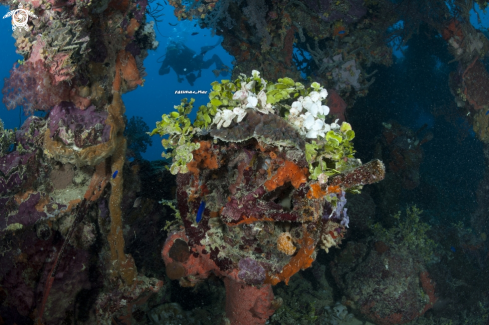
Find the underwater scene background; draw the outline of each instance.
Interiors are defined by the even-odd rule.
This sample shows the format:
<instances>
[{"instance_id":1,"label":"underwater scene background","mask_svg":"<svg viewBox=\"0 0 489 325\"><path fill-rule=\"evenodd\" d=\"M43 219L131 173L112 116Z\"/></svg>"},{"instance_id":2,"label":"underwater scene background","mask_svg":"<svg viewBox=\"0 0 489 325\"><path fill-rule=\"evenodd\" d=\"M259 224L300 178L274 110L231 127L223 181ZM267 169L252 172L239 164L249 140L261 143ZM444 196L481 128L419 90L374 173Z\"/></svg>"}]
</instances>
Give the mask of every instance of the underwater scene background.
<instances>
[{"instance_id":1,"label":"underwater scene background","mask_svg":"<svg viewBox=\"0 0 489 325\"><path fill-rule=\"evenodd\" d=\"M2 103L0 110L0 324L283 324L382 325L405 324L489 324L489 75L488 2L483 0L31 0L0 0Z\"/></svg>"}]
</instances>

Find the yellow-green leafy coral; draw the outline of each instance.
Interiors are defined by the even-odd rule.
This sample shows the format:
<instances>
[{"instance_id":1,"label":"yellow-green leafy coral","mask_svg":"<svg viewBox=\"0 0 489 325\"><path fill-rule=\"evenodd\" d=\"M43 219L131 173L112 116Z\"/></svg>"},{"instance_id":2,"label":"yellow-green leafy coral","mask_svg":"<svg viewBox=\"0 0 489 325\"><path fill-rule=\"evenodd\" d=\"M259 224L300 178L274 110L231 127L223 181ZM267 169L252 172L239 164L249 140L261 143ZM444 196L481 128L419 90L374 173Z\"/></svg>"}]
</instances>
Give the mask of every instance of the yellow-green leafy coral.
<instances>
[{"instance_id":1,"label":"yellow-green leafy coral","mask_svg":"<svg viewBox=\"0 0 489 325\"><path fill-rule=\"evenodd\" d=\"M232 110L241 104L240 100L236 98L236 92L245 89L252 95L260 98L260 94L266 95L266 103L259 102L256 106L256 110L264 112L266 104L275 105L274 109L275 113L284 117L288 114L290 107L284 100L301 95L307 95L307 91L302 83L296 82L289 78L279 78L277 83L270 83L259 76L259 72L253 70L253 74L250 78L243 74L233 82L222 79L220 83L216 81L211 84L213 89L209 95L210 100L206 109L203 105L198 110L207 113L202 115L215 116L219 108L221 110L227 109ZM196 122L200 122L205 118L199 118L199 112ZM203 124L195 125L200 128Z\"/></svg>"},{"instance_id":2,"label":"yellow-green leafy coral","mask_svg":"<svg viewBox=\"0 0 489 325\"><path fill-rule=\"evenodd\" d=\"M311 139L305 145L305 152L311 173L311 179L323 178L357 167L360 163L352 157L354 153L352 142L355 135L350 124L343 122L341 126L336 123L328 124L324 121L329 112L329 108L321 103L327 96L327 92L319 83L313 82L309 88L287 77L279 79L276 83L269 82L260 77L260 73L254 69L251 76L241 75L233 82L229 80L213 81L208 104L199 107L196 119L192 125L188 117L193 107L194 100L183 99L181 105L174 107L179 111L164 115L151 134L170 135L168 139L162 141L163 146L170 151L162 156L168 158L173 158L173 163L170 169L173 174L188 172L186 164L193 160L192 152L200 147L197 143L192 142L193 136L198 133L205 133L214 125L216 129L225 128L231 128L242 121L251 112L255 111L267 115L276 115L288 123L292 129L297 131L300 138Z\"/></svg>"},{"instance_id":3,"label":"yellow-green leafy coral","mask_svg":"<svg viewBox=\"0 0 489 325\"><path fill-rule=\"evenodd\" d=\"M162 120L156 123L156 127L149 135L159 134L160 136L169 135L169 139L163 139L162 142L163 147L169 151L169 153L163 153L161 157L168 158L172 158L173 162L170 168L170 172L174 175L178 173L184 173L188 172L186 164L191 161L193 158L192 152L200 147L200 144L191 142L192 138L195 133L195 130L190 121L188 115L191 111L195 100L192 98L189 103L186 98L181 100L181 104L174 108L178 110L169 114L162 114Z\"/></svg>"},{"instance_id":4,"label":"yellow-green leafy coral","mask_svg":"<svg viewBox=\"0 0 489 325\"><path fill-rule=\"evenodd\" d=\"M176 200L162 200L158 203L165 205L169 207L174 211L175 215L175 219L174 219L170 221L167 220L165 225L163 229L161 230L167 231L172 228L177 228L184 224L183 223L180 213L180 212L175 206Z\"/></svg>"},{"instance_id":5,"label":"yellow-green leafy coral","mask_svg":"<svg viewBox=\"0 0 489 325\"><path fill-rule=\"evenodd\" d=\"M389 246L401 249L407 249L419 256L426 262L433 261L434 259L434 253L437 245L433 240L429 238L427 232L430 230L431 226L421 221L420 216L423 211L414 206L412 206L407 208L405 217L402 217L401 212L399 212L392 217L396 220L397 225L389 229L385 229L378 222L371 227L376 240L382 241Z\"/></svg>"},{"instance_id":6,"label":"yellow-green leafy coral","mask_svg":"<svg viewBox=\"0 0 489 325\"><path fill-rule=\"evenodd\" d=\"M340 128L333 125L332 129L326 133L325 137L319 137L317 141L313 141L306 144L306 158L309 164L309 169L311 172L310 179L317 179L322 174L330 176L343 172L353 167L356 167L350 159L354 158L355 151L351 142L355 135L349 123L343 122Z\"/></svg>"}]
</instances>

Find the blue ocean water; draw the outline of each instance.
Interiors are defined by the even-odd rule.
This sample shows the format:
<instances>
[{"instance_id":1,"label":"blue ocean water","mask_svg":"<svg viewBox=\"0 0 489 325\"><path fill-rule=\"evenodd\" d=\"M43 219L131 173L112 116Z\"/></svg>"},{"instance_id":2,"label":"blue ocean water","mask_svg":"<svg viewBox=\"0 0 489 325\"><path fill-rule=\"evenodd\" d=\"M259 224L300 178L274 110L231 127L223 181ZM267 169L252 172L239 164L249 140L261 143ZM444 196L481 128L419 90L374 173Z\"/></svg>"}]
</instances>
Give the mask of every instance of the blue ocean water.
<instances>
[{"instance_id":1,"label":"blue ocean water","mask_svg":"<svg viewBox=\"0 0 489 325\"><path fill-rule=\"evenodd\" d=\"M166 114L172 111L174 105L180 104L180 99L194 97L196 100L194 108L207 104L210 87L210 83L214 81L229 78L224 76L216 77L212 71L215 67L214 65L208 69L202 70L202 75L192 86L185 80L179 83L175 72L172 68L170 73L163 76L157 74L162 64L157 62L166 52L168 44L173 40L184 44L199 54L202 47L215 45L221 38L213 35L210 29L202 29L192 21L179 21L173 14L173 7L164 5L164 9L161 13L163 22L158 23L156 34L159 45L156 51L149 51L148 56L144 61L147 75L145 79L144 87L139 87L138 91L125 94L123 98L126 108L126 114L129 120L132 116L141 116L151 130L154 128L156 121L160 120L162 114ZM8 77L13 63L23 58L15 52L15 40L11 36L11 21L3 18L0 22L1 31L0 40L2 45L0 57L4 63L0 67L0 85L3 89L3 80ZM8 111L3 103L1 103L2 110L0 115L7 128L19 127L19 110ZM161 159L162 147L156 135L153 139L153 146L149 147L146 152L142 154L144 159L151 160ZM219 45L205 54L204 61L209 59L216 53L231 70L233 58ZM200 91L208 92L205 94L198 94L194 95L176 94L177 91ZM9 10L3 5L0 9L0 14L2 18ZM23 113L21 117L24 122L26 117ZM148 21L153 21L152 17L148 16ZM195 118L195 112L191 118Z\"/></svg>"}]
</instances>

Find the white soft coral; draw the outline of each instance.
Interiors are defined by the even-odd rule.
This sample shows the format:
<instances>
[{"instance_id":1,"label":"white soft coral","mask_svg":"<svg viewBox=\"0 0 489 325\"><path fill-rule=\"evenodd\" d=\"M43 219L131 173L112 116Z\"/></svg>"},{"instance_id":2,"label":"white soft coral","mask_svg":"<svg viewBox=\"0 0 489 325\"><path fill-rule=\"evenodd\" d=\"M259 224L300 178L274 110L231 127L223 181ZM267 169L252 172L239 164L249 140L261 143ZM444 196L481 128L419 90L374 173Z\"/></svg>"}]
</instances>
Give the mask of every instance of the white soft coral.
<instances>
[{"instance_id":1,"label":"white soft coral","mask_svg":"<svg viewBox=\"0 0 489 325\"><path fill-rule=\"evenodd\" d=\"M218 129L222 127L229 127L235 117L237 123L241 122L246 115L246 110L241 107L237 107L232 110L225 109L223 110L218 110L214 118L213 123L216 124Z\"/></svg>"},{"instance_id":2,"label":"white soft coral","mask_svg":"<svg viewBox=\"0 0 489 325\"><path fill-rule=\"evenodd\" d=\"M271 104L267 104L267 97L266 92L262 89L257 95L251 91L254 87L256 83L255 79L250 81L250 82L242 84L242 88L233 94L233 100L239 101L239 105L232 110L225 109L223 110L218 110L214 118L213 123L216 124L218 129L222 127L229 127L235 117L237 123L241 122L246 115L247 114L246 109L250 108L258 111L264 114L274 113L273 107ZM254 78L259 78L259 72L254 70L252 74ZM266 81L262 79L263 88L266 88Z\"/></svg>"},{"instance_id":3,"label":"white soft coral","mask_svg":"<svg viewBox=\"0 0 489 325\"><path fill-rule=\"evenodd\" d=\"M327 93L326 89L317 89L320 91L312 91L308 96L300 97L296 101L292 103L288 118L290 122L300 129L302 134L303 134L308 138L317 138L319 135L324 137L326 132L332 129L330 126L324 122L324 117L329 114L330 110L328 106L322 105L322 101L327 97ZM302 114L301 114L304 110L306 111Z\"/></svg>"}]
</instances>

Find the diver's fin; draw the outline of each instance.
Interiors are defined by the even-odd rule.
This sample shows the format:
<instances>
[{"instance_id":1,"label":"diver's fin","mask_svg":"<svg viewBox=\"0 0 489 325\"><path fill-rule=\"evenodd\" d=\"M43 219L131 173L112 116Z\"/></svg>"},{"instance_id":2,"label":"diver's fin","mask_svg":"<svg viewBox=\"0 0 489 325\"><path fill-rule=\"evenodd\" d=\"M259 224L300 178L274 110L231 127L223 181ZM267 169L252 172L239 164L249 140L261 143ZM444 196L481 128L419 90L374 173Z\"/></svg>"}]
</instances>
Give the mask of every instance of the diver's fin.
<instances>
[{"instance_id":1,"label":"diver's fin","mask_svg":"<svg viewBox=\"0 0 489 325\"><path fill-rule=\"evenodd\" d=\"M159 75L165 75L169 73L170 71L170 67L162 65L160 69L159 70Z\"/></svg>"},{"instance_id":2,"label":"diver's fin","mask_svg":"<svg viewBox=\"0 0 489 325\"><path fill-rule=\"evenodd\" d=\"M222 40L220 39L215 45L207 46L202 47L201 49L201 53L200 53L201 55L204 54L213 49L219 45L221 44Z\"/></svg>"},{"instance_id":3,"label":"diver's fin","mask_svg":"<svg viewBox=\"0 0 489 325\"><path fill-rule=\"evenodd\" d=\"M193 87L194 85L195 80L199 78L193 73L191 73L185 76L185 77L191 86Z\"/></svg>"}]
</instances>

